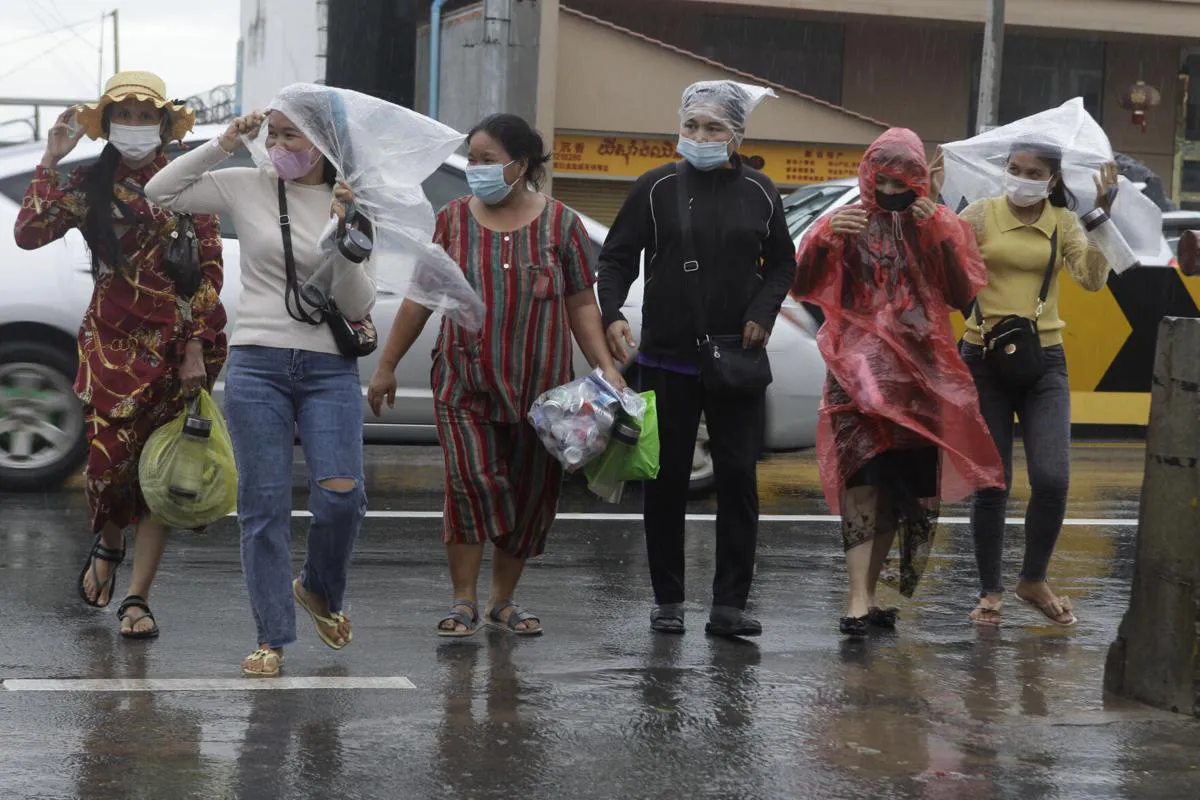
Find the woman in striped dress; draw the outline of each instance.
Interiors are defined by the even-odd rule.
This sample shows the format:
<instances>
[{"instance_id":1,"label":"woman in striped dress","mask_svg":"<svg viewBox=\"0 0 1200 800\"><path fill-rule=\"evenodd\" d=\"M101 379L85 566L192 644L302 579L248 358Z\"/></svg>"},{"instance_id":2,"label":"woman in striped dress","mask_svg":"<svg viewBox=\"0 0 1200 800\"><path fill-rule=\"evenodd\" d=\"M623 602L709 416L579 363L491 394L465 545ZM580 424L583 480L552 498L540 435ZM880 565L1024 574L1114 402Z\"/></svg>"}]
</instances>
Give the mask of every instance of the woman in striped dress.
<instances>
[{"instance_id":1,"label":"woman in striped dress","mask_svg":"<svg viewBox=\"0 0 1200 800\"><path fill-rule=\"evenodd\" d=\"M527 559L541 553L556 514L563 473L524 418L540 393L572 380L572 333L590 364L601 367L609 380L622 389L625 384L606 346L595 295L590 240L580 219L566 206L538 191L548 159L541 136L519 117L500 113L484 120L470 132L467 176L473 195L451 202L438 214L435 240L455 259L484 301L487 319L479 333L470 333L445 319L434 353L432 383L438 432L447 465L443 531L454 590L453 605L437 626L440 636L461 637L475 634L480 622L476 587L486 540L494 545L492 586L485 612L490 623L520 636L541 634L541 621L515 604L512 598ZM367 395L377 416L385 398L391 407L396 391L395 369L431 317L429 310L406 299L398 313Z\"/></svg>"}]
</instances>

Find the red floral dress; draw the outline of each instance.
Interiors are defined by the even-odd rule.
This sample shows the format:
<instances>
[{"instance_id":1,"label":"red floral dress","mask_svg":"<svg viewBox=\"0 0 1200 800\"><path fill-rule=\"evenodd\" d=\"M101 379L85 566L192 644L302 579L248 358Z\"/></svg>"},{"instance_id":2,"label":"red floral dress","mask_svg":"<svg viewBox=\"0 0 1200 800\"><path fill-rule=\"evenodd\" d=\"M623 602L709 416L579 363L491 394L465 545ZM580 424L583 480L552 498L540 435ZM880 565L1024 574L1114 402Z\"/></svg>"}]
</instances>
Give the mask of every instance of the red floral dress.
<instances>
[{"instance_id":1,"label":"red floral dress","mask_svg":"<svg viewBox=\"0 0 1200 800\"><path fill-rule=\"evenodd\" d=\"M178 375L187 341L194 338L203 341L205 362L211 385L222 368L228 350L224 330L227 318L219 297L223 281L222 250L218 219L214 216L193 216L199 246L202 280L189 302L178 298L173 281L163 269L163 255L178 217L147 202L141 188L167 163L163 157L135 171L120 163L114 177L114 227L127 267L121 274L102 263L78 336L79 367L74 388L84 405L89 446L85 474L94 533L110 523L122 529L136 522L146 508L138 484L137 463L149 434L184 410ZM66 174L39 165L23 200L15 227L15 240L23 249L36 249L60 238L71 230L84 228L88 205L84 187L89 167Z\"/></svg>"}]
</instances>

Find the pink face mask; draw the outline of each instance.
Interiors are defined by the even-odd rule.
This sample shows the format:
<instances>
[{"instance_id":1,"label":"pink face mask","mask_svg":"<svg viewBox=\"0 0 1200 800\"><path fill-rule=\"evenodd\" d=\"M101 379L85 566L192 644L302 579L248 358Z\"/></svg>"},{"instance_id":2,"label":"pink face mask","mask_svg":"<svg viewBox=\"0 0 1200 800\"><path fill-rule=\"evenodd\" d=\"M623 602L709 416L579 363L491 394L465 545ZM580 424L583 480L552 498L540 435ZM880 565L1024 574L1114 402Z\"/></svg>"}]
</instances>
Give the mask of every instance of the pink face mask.
<instances>
[{"instance_id":1,"label":"pink face mask","mask_svg":"<svg viewBox=\"0 0 1200 800\"><path fill-rule=\"evenodd\" d=\"M272 163L279 177L286 181L296 180L308 174L316 164L321 155L314 146L308 150L298 152L292 151L280 145L275 145L268 152Z\"/></svg>"}]
</instances>

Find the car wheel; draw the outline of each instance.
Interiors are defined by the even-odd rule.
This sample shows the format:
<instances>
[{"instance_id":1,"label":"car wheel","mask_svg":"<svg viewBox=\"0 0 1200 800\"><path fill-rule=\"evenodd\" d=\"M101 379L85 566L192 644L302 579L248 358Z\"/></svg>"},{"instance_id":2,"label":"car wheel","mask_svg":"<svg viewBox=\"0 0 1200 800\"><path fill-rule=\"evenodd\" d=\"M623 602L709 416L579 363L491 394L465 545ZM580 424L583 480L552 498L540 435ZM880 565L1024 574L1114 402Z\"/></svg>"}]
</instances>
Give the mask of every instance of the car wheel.
<instances>
[{"instance_id":1,"label":"car wheel","mask_svg":"<svg viewBox=\"0 0 1200 800\"><path fill-rule=\"evenodd\" d=\"M702 417L699 428L693 456L692 469L689 486L690 494L698 496L710 493L715 486L715 471L712 458L706 424Z\"/></svg>"},{"instance_id":2,"label":"car wheel","mask_svg":"<svg viewBox=\"0 0 1200 800\"><path fill-rule=\"evenodd\" d=\"M86 455L87 447L82 406L73 390L76 362L75 356L52 346L30 341L17 341L0 344L0 489L12 491L52 490L78 469Z\"/></svg>"}]
</instances>

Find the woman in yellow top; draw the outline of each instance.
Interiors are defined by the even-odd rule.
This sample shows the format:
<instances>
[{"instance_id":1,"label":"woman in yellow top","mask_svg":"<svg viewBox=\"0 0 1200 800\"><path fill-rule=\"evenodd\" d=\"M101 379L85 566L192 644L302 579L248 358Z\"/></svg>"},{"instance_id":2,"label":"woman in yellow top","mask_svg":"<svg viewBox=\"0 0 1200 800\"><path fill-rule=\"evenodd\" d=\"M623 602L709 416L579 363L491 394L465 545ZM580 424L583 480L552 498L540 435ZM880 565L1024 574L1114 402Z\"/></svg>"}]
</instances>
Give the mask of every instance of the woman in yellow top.
<instances>
[{"instance_id":1,"label":"woman in yellow top","mask_svg":"<svg viewBox=\"0 0 1200 800\"><path fill-rule=\"evenodd\" d=\"M1076 200L1063 181L1061 150L1044 144L1018 143L1010 151L1004 183L1006 195L977 201L963 210L960 216L974 228L989 280L967 312L967 330L960 350L976 382L983 413L1003 459L1007 489L981 490L973 499L971 521L981 586L980 601L970 616L977 624L1000 625L1003 588L1001 572L1006 509L1012 477L1014 415L1020 420L1032 492L1025 518L1025 554L1015 594L1058 626L1072 626L1076 621L1068 598L1057 596L1047 583L1047 571L1065 515L1069 476L1070 446L1070 395L1058 304L1060 272L1065 269L1073 280L1089 291L1100 291L1106 284L1110 266L1098 248L1091 244L1075 211ZM1000 375L986 357L985 345L998 322L1010 314L1035 320L1045 365L1045 373L1028 385L1018 385ZM1108 211L1115 196L1117 165L1108 163L1096 177L1097 205ZM1038 303L1048 268L1053 271L1044 303Z\"/></svg>"}]
</instances>

